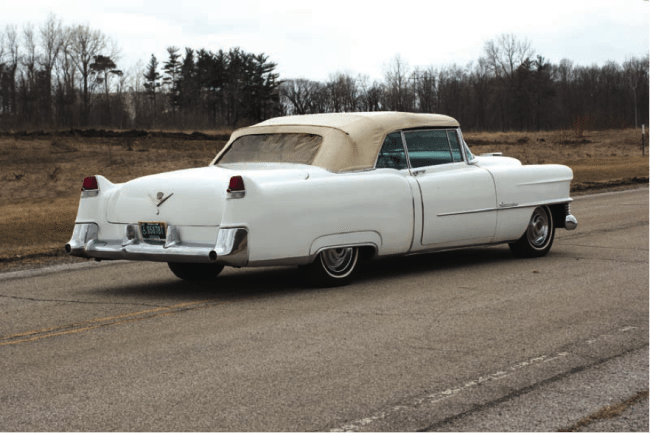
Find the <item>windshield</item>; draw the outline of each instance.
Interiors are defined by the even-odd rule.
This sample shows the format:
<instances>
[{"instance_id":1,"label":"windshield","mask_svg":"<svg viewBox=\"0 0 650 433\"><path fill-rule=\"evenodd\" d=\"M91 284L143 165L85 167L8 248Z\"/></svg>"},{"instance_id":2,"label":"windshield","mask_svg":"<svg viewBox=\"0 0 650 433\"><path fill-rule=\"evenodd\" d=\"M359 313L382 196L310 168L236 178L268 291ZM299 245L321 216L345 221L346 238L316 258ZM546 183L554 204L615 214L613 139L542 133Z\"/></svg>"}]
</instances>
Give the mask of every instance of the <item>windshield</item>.
<instances>
[{"instance_id":1,"label":"windshield","mask_svg":"<svg viewBox=\"0 0 650 433\"><path fill-rule=\"evenodd\" d=\"M220 158L217 164L223 164L249 162L259 162L311 164L319 149L322 142L322 137L316 134L296 133L279 133L275 134L248 135L237 138Z\"/></svg>"}]
</instances>

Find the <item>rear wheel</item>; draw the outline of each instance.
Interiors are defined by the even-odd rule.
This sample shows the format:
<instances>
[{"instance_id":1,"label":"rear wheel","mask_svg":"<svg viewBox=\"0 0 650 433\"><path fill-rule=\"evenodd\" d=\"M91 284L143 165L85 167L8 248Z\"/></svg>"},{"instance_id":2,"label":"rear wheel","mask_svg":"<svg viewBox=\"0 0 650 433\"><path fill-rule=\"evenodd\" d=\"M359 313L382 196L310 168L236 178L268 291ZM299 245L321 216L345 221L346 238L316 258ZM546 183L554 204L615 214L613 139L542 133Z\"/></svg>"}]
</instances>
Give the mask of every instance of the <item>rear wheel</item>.
<instances>
[{"instance_id":1,"label":"rear wheel","mask_svg":"<svg viewBox=\"0 0 650 433\"><path fill-rule=\"evenodd\" d=\"M316 258L311 264L301 267L312 284L321 287L333 287L348 284L351 279L358 262L359 254L359 249L355 247L347 247L345 248L332 248L320 252Z\"/></svg>"},{"instance_id":2,"label":"rear wheel","mask_svg":"<svg viewBox=\"0 0 650 433\"><path fill-rule=\"evenodd\" d=\"M191 281L196 281L209 280L213 279L223 270L224 266L217 264L191 263L179 263L169 262L168 266L175 276L181 279Z\"/></svg>"},{"instance_id":3,"label":"rear wheel","mask_svg":"<svg viewBox=\"0 0 650 433\"><path fill-rule=\"evenodd\" d=\"M509 244L511 250L514 255L520 257L541 257L547 254L551 247L554 239L555 229L552 215L548 207L544 206L535 208L526 231L518 241Z\"/></svg>"}]
</instances>

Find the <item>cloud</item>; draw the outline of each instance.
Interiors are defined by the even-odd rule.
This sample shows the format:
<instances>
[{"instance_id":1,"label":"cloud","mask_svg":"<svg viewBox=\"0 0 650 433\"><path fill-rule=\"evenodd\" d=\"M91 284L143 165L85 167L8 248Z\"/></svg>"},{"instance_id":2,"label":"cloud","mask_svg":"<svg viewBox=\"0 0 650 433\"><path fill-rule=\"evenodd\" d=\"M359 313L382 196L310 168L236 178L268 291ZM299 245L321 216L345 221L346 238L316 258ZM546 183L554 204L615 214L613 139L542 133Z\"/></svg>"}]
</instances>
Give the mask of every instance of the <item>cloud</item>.
<instances>
[{"instance_id":1,"label":"cloud","mask_svg":"<svg viewBox=\"0 0 650 433\"><path fill-rule=\"evenodd\" d=\"M322 81L337 71L365 74L374 79L382 79L385 64L398 54L412 66L465 65L482 55L485 42L504 33L512 33L522 39L529 39L535 51L555 63L565 57L579 64L603 63L608 60L623 61L628 57L645 55L648 50L648 3L638 0L550 0L534 3L509 0L480 1L460 0L454 2L402 0L388 5L377 2L332 0L325 2L308 2L296 0L183 1L116 0L102 4L65 0L55 2L32 0L20 2L5 2L0 20L0 30L9 22L21 26L30 21L37 26L45 21L49 12L55 12L66 25L87 23L114 39L121 48L123 69L140 60L146 62L153 52L162 63L168 46L187 47L214 51L239 47L249 52L266 54L276 63L283 78L308 78Z\"/></svg>"}]
</instances>

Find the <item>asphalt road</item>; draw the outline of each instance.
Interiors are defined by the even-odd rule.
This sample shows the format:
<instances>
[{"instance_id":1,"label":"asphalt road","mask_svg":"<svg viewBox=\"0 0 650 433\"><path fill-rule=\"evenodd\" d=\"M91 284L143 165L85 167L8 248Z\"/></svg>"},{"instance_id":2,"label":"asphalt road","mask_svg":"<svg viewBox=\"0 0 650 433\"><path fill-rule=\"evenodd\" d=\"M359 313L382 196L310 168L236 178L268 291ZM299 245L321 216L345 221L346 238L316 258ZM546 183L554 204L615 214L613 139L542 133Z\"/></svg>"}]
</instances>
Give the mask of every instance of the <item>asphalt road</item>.
<instances>
[{"instance_id":1,"label":"asphalt road","mask_svg":"<svg viewBox=\"0 0 650 433\"><path fill-rule=\"evenodd\" d=\"M562 380L633 354L648 366L648 189L579 197L571 207L580 224L575 232L559 230L551 253L542 259L513 259L506 245L367 262L352 286L316 290L305 287L298 273L292 268L225 270L215 282L198 284L178 281L163 263L98 263L0 275L0 430L293 430L408 430L448 428L462 414L478 413L503 404ZM542 428L561 428L583 415L575 413ZM596 392L600 380L586 376L584 393ZM529 404L544 414L544 395ZM489 428L506 430L505 420ZM469 424L460 429L479 430L481 425ZM527 430L543 429L532 421ZM557 405L557 395L547 403Z\"/></svg>"}]
</instances>

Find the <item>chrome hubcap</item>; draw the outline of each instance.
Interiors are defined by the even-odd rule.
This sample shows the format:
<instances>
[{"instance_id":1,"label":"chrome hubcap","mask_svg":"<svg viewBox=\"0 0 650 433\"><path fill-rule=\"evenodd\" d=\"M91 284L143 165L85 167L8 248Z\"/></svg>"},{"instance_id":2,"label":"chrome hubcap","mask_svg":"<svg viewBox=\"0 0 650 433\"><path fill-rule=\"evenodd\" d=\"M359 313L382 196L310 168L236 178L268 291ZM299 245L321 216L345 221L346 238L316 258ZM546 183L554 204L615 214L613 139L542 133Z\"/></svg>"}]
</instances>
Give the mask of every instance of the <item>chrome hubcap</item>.
<instances>
[{"instance_id":1,"label":"chrome hubcap","mask_svg":"<svg viewBox=\"0 0 650 433\"><path fill-rule=\"evenodd\" d=\"M327 272L333 276L338 277L345 276L353 267L356 260L356 256L354 248L336 248L332 249L326 250L321 253L322 262Z\"/></svg>"},{"instance_id":2,"label":"chrome hubcap","mask_svg":"<svg viewBox=\"0 0 650 433\"><path fill-rule=\"evenodd\" d=\"M531 245L537 248L543 247L547 241L550 230L550 223L548 214L541 208L536 208L531 218L527 234Z\"/></svg>"}]
</instances>

